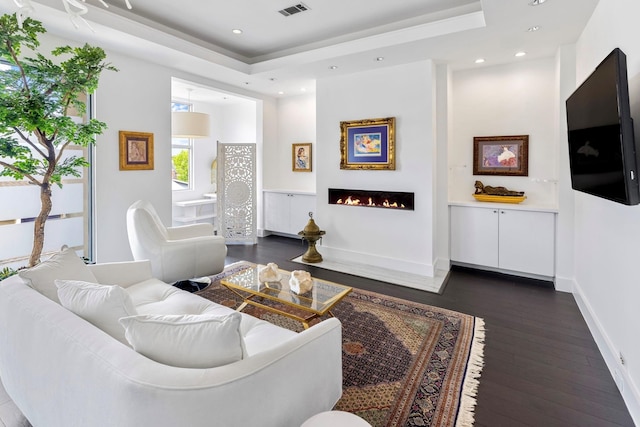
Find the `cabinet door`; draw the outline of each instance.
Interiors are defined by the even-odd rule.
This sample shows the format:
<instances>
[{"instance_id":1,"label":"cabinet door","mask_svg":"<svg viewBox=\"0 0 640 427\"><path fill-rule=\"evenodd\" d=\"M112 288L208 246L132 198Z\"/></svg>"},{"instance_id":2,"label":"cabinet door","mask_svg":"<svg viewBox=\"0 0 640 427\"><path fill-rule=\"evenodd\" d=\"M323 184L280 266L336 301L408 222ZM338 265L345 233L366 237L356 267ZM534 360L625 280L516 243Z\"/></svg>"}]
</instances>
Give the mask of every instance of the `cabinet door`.
<instances>
[{"instance_id":1,"label":"cabinet door","mask_svg":"<svg viewBox=\"0 0 640 427\"><path fill-rule=\"evenodd\" d=\"M309 220L309 212L313 212L315 215L316 205L316 197L313 195L297 194L293 194L290 198L290 234L296 234L304 229Z\"/></svg>"},{"instance_id":2,"label":"cabinet door","mask_svg":"<svg viewBox=\"0 0 640 427\"><path fill-rule=\"evenodd\" d=\"M547 212L537 212L500 209L500 220L499 243L500 251L499 268L547 276L554 276L555 230L555 214Z\"/></svg>"},{"instance_id":3,"label":"cabinet door","mask_svg":"<svg viewBox=\"0 0 640 427\"><path fill-rule=\"evenodd\" d=\"M494 267L498 267L498 210L490 208L479 208L455 206L451 206L450 214L451 242L451 260L466 263Z\"/></svg>"},{"instance_id":4,"label":"cabinet door","mask_svg":"<svg viewBox=\"0 0 640 427\"><path fill-rule=\"evenodd\" d=\"M287 193L268 192L264 192L264 227L266 230L278 232L288 233L290 226L290 198Z\"/></svg>"}]
</instances>

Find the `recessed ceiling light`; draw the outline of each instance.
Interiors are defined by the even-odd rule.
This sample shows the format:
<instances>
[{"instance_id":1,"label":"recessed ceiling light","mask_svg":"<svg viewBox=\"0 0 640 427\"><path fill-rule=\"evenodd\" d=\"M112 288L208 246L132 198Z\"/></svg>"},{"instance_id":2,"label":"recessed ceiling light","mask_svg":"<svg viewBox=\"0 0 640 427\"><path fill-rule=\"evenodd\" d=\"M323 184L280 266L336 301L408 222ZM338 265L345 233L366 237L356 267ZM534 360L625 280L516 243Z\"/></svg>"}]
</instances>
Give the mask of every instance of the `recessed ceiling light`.
<instances>
[{"instance_id":1,"label":"recessed ceiling light","mask_svg":"<svg viewBox=\"0 0 640 427\"><path fill-rule=\"evenodd\" d=\"M328 67L330 68L328 69L334 70L338 68L337 66L333 65Z\"/></svg>"},{"instance_id":2,"label":"recessed ceiling light","mask_svg":"<svg viewBox=\"0 0 640 427\"><path fill-rule=\"evenodd\" d=\"M531 6L537 6L542 4L546 2L546 0L533 0L528 4Z\"/></svg>"},{"instance_id":3,"label":"recessed ceiling light","mask_svg":"<svg viewBox=\"0 0 640 427\"><path fill-rule=\"evenodd\" d=\"M483 58L479 58L475 60L476 65L477 64L484 63L485 61L485 59Z\"/></svg>"},{"instance_id":4,"label":"recessed ceiling light","mask_svg":"<svg viewBox=\"0 0 640 427\"><path fill-rule=\"evenodd\" d=\"M306 88L303 87L299 90L301 90L301 92L306 92Z\"/></svg>"},{"instance_id":5,"label":"recessed ceiling light","mask_svg":"<svg viewBox=\"0 0 640 427\"><path fill-rule=\"evenodd\" d=\"M244 32L240 29L233 29L232 32L234 34L238 34L238 35L243 33Z\"/></svg>"},{"instance_id":6,"label":"recessed ceiling light","mask_svg":"<svg viewBox=\"0 0 640 427\"><path fill-rule=\"evenodd\" d=\"M377 61L379 62L384 60L384 57L377 57L376 60Z\"/></svg>"},{"instance_id":7,"label":"recessed ceiling light","mask_svg":"<svg viewBox=\"0 0 640 427\"><path fill-rule=\"evenodd\" d=\"M280 95L282 95L286 92L282 91L279 91L278 94Z\"/></svg>"},{"instance_id":8,"label":"recessed ceiling light","mask_svg":"<svg viewBox=\"0 0 640 427\"><path fill-rule=\"evenodd\" d=\"M534 32L539 30L541 28L538 26L532 26L527 29L528 32Z\"/></svg>"},{"instance_id":9,"label":"recessed ceiling light","mask_svg":"<svg viewBox=\"0 0 640 427\"><path fill-rule=\"evenodd\" d=\"M517 57L522 57L526 55L526 52L522 51L518 52L514 55Z\"/></svg>"}]
</instances>

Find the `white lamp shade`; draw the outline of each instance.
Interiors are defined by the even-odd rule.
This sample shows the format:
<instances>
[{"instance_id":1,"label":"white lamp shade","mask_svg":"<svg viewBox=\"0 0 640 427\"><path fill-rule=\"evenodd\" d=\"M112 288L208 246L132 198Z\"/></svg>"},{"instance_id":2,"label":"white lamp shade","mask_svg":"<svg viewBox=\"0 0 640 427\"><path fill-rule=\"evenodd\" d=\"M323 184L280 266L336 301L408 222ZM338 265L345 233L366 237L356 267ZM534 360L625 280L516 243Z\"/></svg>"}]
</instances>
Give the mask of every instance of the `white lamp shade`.
<instances>
[{"instance_id":1,"label":"white lamp shade","mask_svg":"<svg viewBox=\"0 0 640 427\"><path fill-rule=\"evenodd\" d=\"M172 136L180 138L202 138L210 136L210 128L209 115L204 113L190 112L172 112Z\"/></svg>"}]
</instances>

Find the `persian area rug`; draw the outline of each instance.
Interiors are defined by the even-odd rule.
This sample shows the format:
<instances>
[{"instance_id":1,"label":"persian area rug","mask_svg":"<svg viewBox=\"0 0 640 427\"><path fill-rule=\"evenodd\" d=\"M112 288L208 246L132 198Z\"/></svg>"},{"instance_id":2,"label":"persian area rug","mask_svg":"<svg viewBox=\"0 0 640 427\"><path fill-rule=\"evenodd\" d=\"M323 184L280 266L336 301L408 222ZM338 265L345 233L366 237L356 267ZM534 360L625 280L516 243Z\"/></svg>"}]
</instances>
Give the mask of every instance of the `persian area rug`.
<instances>
[{"instance_id":1,"label":"persian area rug","mask_svg":"<svg viewBox=\"0 0 640 427\"><path fill-rule=\"evenodd\" d=\"M416 303L362 290L355 289L331 311L343 324L343 395L334 409L355 413L375 427L392 426L472 426L474 422L475 397L483 365L484 321L480 318L436 307ZM220 280L251 265L247 262L239 262L226 267L222 273L211 277L212 284L196 294L229 307L237 307L240 303L238 297L220 285ZM302 330L300 322L248 306L244 312L298 332Z\"/></svg>"}]
</instances>

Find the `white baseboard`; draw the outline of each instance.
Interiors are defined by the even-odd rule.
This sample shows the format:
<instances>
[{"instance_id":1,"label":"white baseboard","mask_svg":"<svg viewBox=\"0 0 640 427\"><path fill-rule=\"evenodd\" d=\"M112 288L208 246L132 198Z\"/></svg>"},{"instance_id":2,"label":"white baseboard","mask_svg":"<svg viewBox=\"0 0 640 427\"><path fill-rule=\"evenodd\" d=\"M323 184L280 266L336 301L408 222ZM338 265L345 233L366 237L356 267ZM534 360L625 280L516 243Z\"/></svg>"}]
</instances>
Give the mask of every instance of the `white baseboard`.
<instances>
[{"instance_id":1,"label":"white baseboard","mask_svg":"<svg viewBox=\"0 0 640 427\"><path fill-rule=\"evenodd\" d=\"M612 376L620 392L632 418L635 424L640 426L640 393L638 386L628 374L626 367L620 361L618 355L618 351L613 344L598 318L595 314L590 303L585 297L578 283L572 280L572 288L574 297L581 312Z\"/></svg>"},{"instance_id":2,"label":"white baseboard","mask_svg":"<svg viewBox=\"0 0 640 427\"><path fill-rule=\"evenodd\" d=\"M545 276L517 271L503 269L494 267L490 267L481 265L472 264L456 261L452 262L452 266L453 265L480 270L487 271L509 275L527 278L549 282L553 282L554 278L549 276Z\"/></svg>"},{"instance_id":3,"label":"white baseboard","mask_svg":"<svg viewBox=\"0 0 640 427\"><path fill-rule=\"evenodd\" d=\"M271 235L273 235L290 238L294 239L301 240L301 237L297 235L267 230L265 229L258 229L257 233L258 237L267 237Z\"/></svg>"},{"instance_id":4,"label":"white baseboard","mask_svg":"<svg viewBox=\"0 0 640 427\"><path fill-rule=\"evenodd\" d=\"M439 271L446 271L446 272L450 271L451 263L450 259L448 258L437 258L434 264L436 272Z\"/></svg>"},{"instance_id":5,"label":"white baseboard","mask_svg":"<svg viewBox=\"0 0 640 427\"><path fill-rule=\"evenodd\" d=\"M558 291L571 293L574 292L574 279L559 276L555 276L555 289Z\"/></svg>"}]
</instances>

